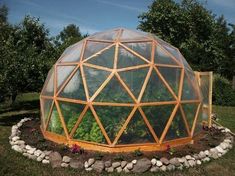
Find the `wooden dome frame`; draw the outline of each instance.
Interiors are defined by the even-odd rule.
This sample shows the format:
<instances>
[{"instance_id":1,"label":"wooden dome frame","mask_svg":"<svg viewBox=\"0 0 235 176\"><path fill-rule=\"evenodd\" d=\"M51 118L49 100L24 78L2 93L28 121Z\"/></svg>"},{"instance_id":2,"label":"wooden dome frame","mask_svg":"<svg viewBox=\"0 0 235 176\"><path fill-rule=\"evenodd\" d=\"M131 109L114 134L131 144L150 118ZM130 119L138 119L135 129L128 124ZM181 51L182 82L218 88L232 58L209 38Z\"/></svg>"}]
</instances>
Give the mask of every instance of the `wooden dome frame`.
<instances>
[{"instance_id":1,"label":"wooden dome frame","mask_svg":"<svg viewBox=\"0 0 235 176\"><path fill-rule=\"evenodd\" d=\"M93 35L83 40L83 44L79 61L73 62L61 62L63 54L53 67L55 71L53 83L58 86L57 79L57 67L62 66L75 66L75 68L63 83L59 89L54 85L54 94L50 96L43 94L45 88L49 81L48 78L46 81L40 96L41 118L42 121L41 126L41 130L45 138L58 143L62 143L70 145L76 144L87 150L92 150L106 152L130 152L138 149L144 151L161 151L166 149L169 145L172 147L189 143L192 143L195 135L194 131L198 122L202 101L199 86L194 82L195 80L188 79L198 97L197 99L189 100L182 100L183 82L187 70L193 71L183 62L183 58L182 54L178 59L174 56L165 48L161 45L167 43L149 34L144 36L144 39L131 39L121 40L120 37L125 29L124 28L112 30L117 32L117 37L115 40L95 39ZM94 105L107 106L123 106L134 107L113 141L111 141L94 108ZM117 145L118 140L134 115L135 111L139 111L145 123L152 135L156 143L125 144ZM103 144L73 139L73 135L81 122L84 115L89 109L90 109L104 136L108 144ZM160 79L174 98L174 101L148 102L141 102L141 100L152 72L154 70ZM170 104L175 106L171 114L161 135L162 136L157 136L147 117L142 109L143 106L151 106L168 105ZM96 97L104 88L113 77L116 77L122 86L133 100L135 103L96 102L94 101ZM131 70L141 68L149 68L148 72L138 97L135 97L130 89L120 76L119 72ZM86 101L76 99L72 99L63 97L59 97L59 94L75 74L79 70L80 70L85 91ZM75 125L71 132L69 133L65 123L64 118L59 105L59 101L82 104L86 107L79 116ZM112 72L92 96L89 93L86 78L83 67L86 66L97 69ZM187 137L166 141L164 140L168 130L178 110L181 112L188 135ZM118 52L119 46L125 49L130 53L147 63L143 65L132 66L124 68L117 68ZM114 60L113 68L109 68L88 63L87 61L111 47L115 47ZM181 69L178 91L178 95L173 91L171 87L159 71L158 67L173 68L177 68ZM56 107L64 132L64 136L47 131L50 120L53 107ZM149 59L144 57L124 44L129 43L144 43L146 42L151 43L151 58ZM162 51L176 62L179 65L162 64L154 62L155 48L157 46L161 47ZM111 44L85 59L83 58L85 49L88 42L106 43ZM188 123L182 104L197 104L197 107L191 129ZM44 116L44 102L50 99L52 102L47 120ZM180 53L178 49L174 48L179 54ZM144 35L141 32L140 35Z\"/></svg>"}]
</instances>

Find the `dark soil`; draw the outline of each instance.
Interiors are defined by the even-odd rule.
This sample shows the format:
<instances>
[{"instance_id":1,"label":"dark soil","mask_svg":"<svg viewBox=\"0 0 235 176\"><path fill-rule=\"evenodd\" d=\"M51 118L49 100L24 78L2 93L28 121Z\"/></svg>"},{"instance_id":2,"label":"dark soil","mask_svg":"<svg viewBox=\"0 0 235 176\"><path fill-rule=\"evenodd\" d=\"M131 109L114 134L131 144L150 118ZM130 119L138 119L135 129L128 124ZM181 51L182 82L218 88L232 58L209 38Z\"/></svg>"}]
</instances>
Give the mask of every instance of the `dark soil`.
<instances>
[{"instance_id":1,"label":"dark soil","mask_svg":"<svg viewBox=\"0 0 235 176\"><path fill-rule=\"evenodd\" d=\"M189 144L171 149L171 152L167 151L159 152L147 152L137 151L130 153L114 153L114 154L98 152L90 151L85 150L82 154L79 153L73 154L67 146L55 143L51 141L44 139L40 129L40 119L33 119L35 120L28 121L24 123L21 128L21 137L25 142L25 143L35 147L42 150L49 150L58 151L62 156L66 155L71 157L76 158L82 161L88 160L89 158L93 158L105 160L119 161L121 160L132 161L130 160L146 157L152 159L153 157L158 158L165 157L169 159L173 157L181 157L190 154L199 153L200 151L209 149L218 145L224 140L224 135L220 131L213 128L209 130L203 130L199 137L194 140L194 144Z\"/></svg>"}]
</instances>

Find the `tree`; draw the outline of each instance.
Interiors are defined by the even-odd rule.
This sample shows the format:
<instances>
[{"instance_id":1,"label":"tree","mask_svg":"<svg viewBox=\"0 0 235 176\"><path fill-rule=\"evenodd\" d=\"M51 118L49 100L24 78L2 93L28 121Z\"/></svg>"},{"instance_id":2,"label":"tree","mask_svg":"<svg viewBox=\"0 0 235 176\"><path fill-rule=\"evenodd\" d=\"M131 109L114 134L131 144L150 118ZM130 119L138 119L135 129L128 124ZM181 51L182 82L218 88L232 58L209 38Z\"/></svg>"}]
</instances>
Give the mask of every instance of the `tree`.
<instances>
[{"instance_id":1,"label":"tree","mask_svg":"<svg viewBox=\"0 0 235 176\"><path fill-rule=\"evenodd\" d=\"M78 42L84 38L88 36L88 34L82 35L80 31L79 27L74 24L69 24L68 26L64 27L64 28L60 33L55 39L54 42L56 46L57 50L57 56L59 57L66 48L75 43Z\"/></svg>"},{"instance_id":2,"label":"tree","mask_svg":"<svg viewBox=\"0 0 235 176\"><path fill-rule=\"evenodd\" d=\"M39 19L28 16L27 15L19 25L6 27L1 31L1 35L3 34L6 36L2 36L0 42L2 44L0 47L1 56L0 60L1 64L0 79L1 79L0 83L3 85L4 89L2 89L5 97L10 96L13 102L14 102L18 93L30 91L40 91L45 80L46 75L53 62L55 53L54 48L48 36L48 31L43 24L40 24ZM7 29L9 31L6 33Z\"/></svg>"},{"instance_id":3,"label":"tree","mask_svg":"<svg viewBox=\"0 0 235 176\"><path fill-rule=\"evenodd\" d=\"M149 6L149 10L139 16L140 22L138 28L144 31L153 33L175 46L179 48L189 63L195 70L204 71L210 70L223 75L231 79L232 73L234 69L234 65L229 66L228 64L234 63L234 55L232 52L232 43L234 43L234 39L226 21L222 16L216 19L215 15L204 7L204 4L200 3L195 0L182 0L181 3L177 3L172 0L156 0Z\"/></svg>"}]
</instances>

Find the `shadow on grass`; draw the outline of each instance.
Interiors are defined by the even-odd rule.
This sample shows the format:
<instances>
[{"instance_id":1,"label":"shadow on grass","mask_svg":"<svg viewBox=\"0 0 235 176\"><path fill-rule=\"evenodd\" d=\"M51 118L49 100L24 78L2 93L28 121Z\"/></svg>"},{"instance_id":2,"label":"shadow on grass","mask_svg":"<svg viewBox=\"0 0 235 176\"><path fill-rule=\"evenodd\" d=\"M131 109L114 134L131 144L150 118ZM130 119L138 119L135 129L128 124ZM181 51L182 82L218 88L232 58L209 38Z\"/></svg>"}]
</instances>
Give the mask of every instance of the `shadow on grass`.
<instances>
[{"instance_id":1,"label":"shadow on grass","mask_svg":"<svg viewBox=\"0 0 235 176\"><path fill-rule=\"evenodd\" d=\"M0 125L3 126L12 126L19 122L22 119L26 117L34 118L38 118L40 117L39 112L35 112L29 111L30 112L20 113L22 114L10 115L8 117L8 115L1 117L0 118Z\"/></svg>"},{"instance_id":2,"label":"shadow on grass","mask_svg":"<svg viewBox=\"0 0 235 176\"><path fill-rule=\"evenodd\" d=\"M7 112L21 110L30 110L39 108L40 103L39 100L32 100L30 101L16 102L12 105L8 106L7 105L0 110L0 115Z\"/></svg>"}]
</instances>

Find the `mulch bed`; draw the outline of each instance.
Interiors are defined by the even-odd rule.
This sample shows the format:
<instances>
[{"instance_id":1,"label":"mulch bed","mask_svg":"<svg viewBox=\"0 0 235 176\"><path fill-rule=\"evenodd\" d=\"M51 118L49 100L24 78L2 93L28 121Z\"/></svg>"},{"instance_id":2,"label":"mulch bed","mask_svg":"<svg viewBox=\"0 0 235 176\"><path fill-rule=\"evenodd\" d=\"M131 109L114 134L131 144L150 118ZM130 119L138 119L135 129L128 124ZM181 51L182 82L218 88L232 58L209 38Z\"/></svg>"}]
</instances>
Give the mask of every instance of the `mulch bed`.
<instances>
[{"instance_id":1,"label":"mulch bed","mask_svg":"<svg viewBox=\"0 0 235 176\"><path fill-rule=\"evenodd\" d=\"M41 123L39 119L36 119L25 122L20 129L21 131L21 136L22 140L24 140L26 144L33 146L41 150L49 150L58 151L62 156L66 155L72 158L76 158L81 161L86 161L90 158L100 159L104 160L121 161L121 160L132 161L130 160L146 157L152 159L153 157L158 158L165 157L169 159L175 157L181 157L192 154L209 149L218 145L224 140L224 135L220 132L222 131L212 128L209 130L203 130L199 137L194 140L194 144L189 144L182 146L173 148L172 153L166 151L160 152L144 152L120 153L114 153L114 154L98 152L90 151L85 150L82 154L76 154L72 153L68 147L64 145L58 144L48 140L44 139L40 129L40 123Z\"/></svg>"}]
</instances>

